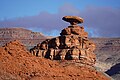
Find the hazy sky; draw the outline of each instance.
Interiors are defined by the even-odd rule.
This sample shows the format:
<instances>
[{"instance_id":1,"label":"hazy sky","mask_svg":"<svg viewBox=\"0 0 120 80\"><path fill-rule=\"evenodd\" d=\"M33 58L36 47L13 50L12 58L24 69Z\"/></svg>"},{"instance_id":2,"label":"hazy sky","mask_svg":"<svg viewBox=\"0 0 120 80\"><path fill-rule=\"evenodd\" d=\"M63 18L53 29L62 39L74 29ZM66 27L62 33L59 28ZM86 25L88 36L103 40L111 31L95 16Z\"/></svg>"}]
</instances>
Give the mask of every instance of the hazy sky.
<instances>
[{"instance_id":1,"label":"hazy sky","mask_svg":"<svg viewBox=\"0 0 120 80\"><path fill-rule=\"evenodd\" d=\"M120 37L120 0L0 0L0 28L7 27L21 27L35 31L44 33L46 35L54 36L58 36L61 30L69 25L69 24L61 20L62 17L66 15L72 15L79 16L83 18L84 18L84 23L82 24L85 28L86 31L89 32L89 36L96 37Z\"/></svg>"}]
</instances>

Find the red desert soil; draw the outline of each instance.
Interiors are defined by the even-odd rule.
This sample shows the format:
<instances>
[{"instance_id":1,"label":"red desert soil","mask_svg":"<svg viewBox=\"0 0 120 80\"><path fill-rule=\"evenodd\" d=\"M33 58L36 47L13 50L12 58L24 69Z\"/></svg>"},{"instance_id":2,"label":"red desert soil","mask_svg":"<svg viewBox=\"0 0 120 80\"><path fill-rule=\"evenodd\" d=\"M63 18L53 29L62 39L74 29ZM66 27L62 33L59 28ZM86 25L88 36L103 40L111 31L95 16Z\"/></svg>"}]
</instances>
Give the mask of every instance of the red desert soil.
<instances>
[{"instance_id":1,"label":"red desert soil","mask_svg":"<svg viewBox=\"0 0 120 80\"><path fill-rule=\"evenodd\" d=\"M18 41L13 41L11 42L6 44L5 46L1 47L0 48L0 80L108 80L110 79L101 73L92 68L92 69L88 67L82 66L68 65L70 66L64 66L60 64L56 61L52 61L50 60L37 57L31 55L22 44Z\"/></svg>"}]
</instances>

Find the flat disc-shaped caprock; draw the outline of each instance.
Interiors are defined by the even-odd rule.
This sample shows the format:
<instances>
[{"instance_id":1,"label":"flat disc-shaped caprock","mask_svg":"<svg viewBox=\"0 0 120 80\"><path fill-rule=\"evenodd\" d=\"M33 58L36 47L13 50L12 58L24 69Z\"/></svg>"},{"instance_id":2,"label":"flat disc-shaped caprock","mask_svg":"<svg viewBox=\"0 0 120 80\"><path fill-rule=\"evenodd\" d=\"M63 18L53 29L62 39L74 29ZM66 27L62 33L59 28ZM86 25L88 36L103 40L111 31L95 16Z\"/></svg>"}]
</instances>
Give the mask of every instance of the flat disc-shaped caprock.
<instances>
[{"instance_id":1,"label":"flat disc-shaped caprock","mask_svg":"<svg viewBox=\"0 0 120 80\"><path fill-rule=\"evenodd\" d=\"M83 23L83 19L77 16L65 16L61 19L63 20L70 23L72 25L76 25L82 23Z\"/></svg>"}]
</instances>

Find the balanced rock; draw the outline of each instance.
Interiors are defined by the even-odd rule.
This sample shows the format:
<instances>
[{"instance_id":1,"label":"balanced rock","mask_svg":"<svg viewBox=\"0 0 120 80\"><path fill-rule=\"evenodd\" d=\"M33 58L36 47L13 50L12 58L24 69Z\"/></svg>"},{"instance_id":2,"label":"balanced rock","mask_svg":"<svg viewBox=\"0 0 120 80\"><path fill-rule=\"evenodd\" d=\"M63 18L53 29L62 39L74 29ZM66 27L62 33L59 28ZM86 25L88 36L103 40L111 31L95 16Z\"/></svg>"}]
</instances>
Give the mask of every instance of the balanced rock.
<instances>
[{"instance_id":1,"label":"balanced rock","mask_svg":"<svg viewBox=\"0 0 120 80\"><path fill-rule=\"evenodd\" d=\"M84 22L82 21L84 20L80 18L75 16L67 16L63 17L63 19L64 20L71 23L73 25L69 26L61 31L60 36L53 38L48 40L48 39L44 41L40 44L39 44L30 50L32 54L37 56L40 57L46 58L54 60L77 60L78 62L90 65L94 65L96 60L96 56L93 52L95 49L95 44L91 41L88 39L88 33L84 31L84 27L82 26L74 25L76 24Z\"/></svg>"},{"instance_id":2,"label":"balanced rock","mask_svg":"<svg viewBox=\"0 0 120 80\"><path fill-rule=\"evenodd\" d=\"M71 25L75 25L81 23L83 23L83 19L77 16L64 16L62 19L65 21L69 22Z\"/></svg>"}]
</instances>

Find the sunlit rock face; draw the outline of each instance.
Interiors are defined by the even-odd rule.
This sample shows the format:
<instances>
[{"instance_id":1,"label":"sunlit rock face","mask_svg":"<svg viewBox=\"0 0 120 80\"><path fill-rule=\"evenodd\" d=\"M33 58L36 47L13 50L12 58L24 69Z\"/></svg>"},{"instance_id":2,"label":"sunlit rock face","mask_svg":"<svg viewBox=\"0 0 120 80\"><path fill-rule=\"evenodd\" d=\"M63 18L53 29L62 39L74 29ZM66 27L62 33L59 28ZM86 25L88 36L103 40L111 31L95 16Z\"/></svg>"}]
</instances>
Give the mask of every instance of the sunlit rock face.
<instances>
[{"instance_id":1,"label":"sunlit rock face","mask_svg":"<svg viewBox=\"0 0 120 80\"><path fill-rule=\"evenodd\" d=\"M84 31L84 27L82 26L77 25L77 24L82 23L83 23L83 19L79 17L75 16L64 16L66 17L61 18L65 21L69 22L71 25L61 31L60 36L50 39L48 39L39 44L30 50L30 52L34 55L41 57L48 58L54 60L77 60L79 62L86 64L91 65L95 64L96 58L95 54L93 52L95 49L95 44L91 41L88 39L88 33Z\"/></svg>"}]
</instances>

